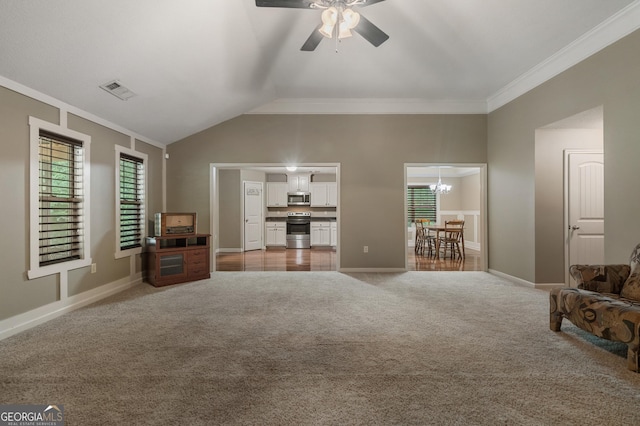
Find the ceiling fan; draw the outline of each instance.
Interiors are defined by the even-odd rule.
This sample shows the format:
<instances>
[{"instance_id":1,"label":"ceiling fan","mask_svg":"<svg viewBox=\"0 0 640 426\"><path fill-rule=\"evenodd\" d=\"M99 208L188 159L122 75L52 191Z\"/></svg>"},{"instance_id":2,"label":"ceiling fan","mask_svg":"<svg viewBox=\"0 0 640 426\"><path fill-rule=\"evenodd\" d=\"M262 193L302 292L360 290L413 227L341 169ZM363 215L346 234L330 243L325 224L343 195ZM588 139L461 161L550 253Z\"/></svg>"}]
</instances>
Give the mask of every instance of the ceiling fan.
<instances>
[{"instance_id":1,"label":"ceiling fan","mask_svg":"<svg viewBox=\"0 0 640 426\"><path fill-rule=\"evenodd\" d=\"M389 36L368 20L350 8L354 6L364 7L377 3L385 0L256 0L256 7L269 7L315 9L322 9L322 21L313 31L301 48L302 51L314 51L323 38L334 38L338 40L351 36L351 30L356 32L376 47L385 42Z\"/></svg>"}]
</instances>

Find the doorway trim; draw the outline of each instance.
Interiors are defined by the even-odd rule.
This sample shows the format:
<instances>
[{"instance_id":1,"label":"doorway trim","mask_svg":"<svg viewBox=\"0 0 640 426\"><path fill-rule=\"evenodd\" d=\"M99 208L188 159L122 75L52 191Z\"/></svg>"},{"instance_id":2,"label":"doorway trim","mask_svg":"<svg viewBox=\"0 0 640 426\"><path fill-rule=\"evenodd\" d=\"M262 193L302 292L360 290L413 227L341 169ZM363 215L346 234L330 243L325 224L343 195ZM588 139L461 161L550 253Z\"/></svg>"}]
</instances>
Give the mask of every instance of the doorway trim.
<instances>
[{"instance_id":1,"label":"doorway trim","mask_svg":"<svg viewBox=\"0 0 640 426\"><path fill-rule=\"evenodd\" d=\"M442 167L478 168L480 171L480 219L479 223L480 229L480 262L482 271L488 272L488 256L487 233L488 228L487 207L487 163L404 163L404 190L405 194L404 201L404 211L403 220L405 224L404 228L405 254L405 270L408 270L408 244L409 232L406 224L406 220L408 212L408 206L406 194L406 190L408 183L408 168L413 167L434 167L432 168Z\"/></svg>"},{"instance_id":2,"label":"doorway trim","mask_svg":"<svg viewBox=\"0 0 640 426\"><path fill-rule=\"evenodd\" d=\"M211 235L210 263L212 272L216 272L216 263L215 258L219 250L219 219L220 215L219 208L219 180L218 171L224 169L249 169L259 167L284 167L289 164L283 163L210 163L209 190L209 216ZM336 171L336 177L338 205L336 209L337 240L336 245L336 271L340 271L340 266L341 214L341 188L340 190L341 174L340 163L301 163L296 166L303 167L334 167Z\"/></svg>"}]
</instances>

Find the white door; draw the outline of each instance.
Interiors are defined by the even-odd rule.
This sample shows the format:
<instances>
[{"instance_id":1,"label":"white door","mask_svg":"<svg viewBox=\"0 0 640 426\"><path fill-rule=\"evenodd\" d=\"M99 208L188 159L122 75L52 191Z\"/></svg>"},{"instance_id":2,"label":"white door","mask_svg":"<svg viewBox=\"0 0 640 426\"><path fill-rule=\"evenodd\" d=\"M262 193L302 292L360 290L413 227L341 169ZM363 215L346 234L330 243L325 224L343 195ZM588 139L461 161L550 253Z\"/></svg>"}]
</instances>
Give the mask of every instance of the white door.
<instances>
[{"instance_id":1,"label":"white door","mask_svg":"<svg viewBox=\"0 0 640 426\"><path fill-rule=\"evenodd\" d=\"M568 152L566 156L566 162L568 173L568 210L567 214L568 222L567 226L568 238L568 255L569 265L578 264L604 264L604 161L602 152ZM571 278L570 286L576 285Z\"/></svg>"},{"instance_id":2,"label":"white door","mask_svg":"<svg viewBox=\"0 0 640 426\"><path fill-rule=\"evenodd\" d=\"M263 219L262 214L263 198L262 183L258 182L244 182L244 251L257 250L262 248L262 235Z\"/></svg>"}]
</instances>

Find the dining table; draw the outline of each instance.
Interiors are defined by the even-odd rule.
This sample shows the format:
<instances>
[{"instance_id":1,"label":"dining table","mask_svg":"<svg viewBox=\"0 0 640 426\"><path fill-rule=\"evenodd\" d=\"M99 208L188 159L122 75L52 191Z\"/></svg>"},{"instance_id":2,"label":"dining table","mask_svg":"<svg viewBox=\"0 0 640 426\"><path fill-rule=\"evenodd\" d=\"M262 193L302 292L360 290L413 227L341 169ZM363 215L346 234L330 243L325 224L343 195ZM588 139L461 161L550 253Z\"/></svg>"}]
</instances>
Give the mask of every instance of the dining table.
<instances>
[{"instance_id":1,"label":"dining table","mask_svg":"<svg viewBox=\"0 0 640 426\"><path fill-rule=\"evenodd\" d=\"M443 236L446 229L445 225L439 224L426 224L425 222L424 227L428 234L430 232L435 232L435 257L440 257L440 235L442 232ZM460 243L461 245L462 257L465 258L464 247L464 231L461 234L461 239Z\"/></svg>"}]
</instances>

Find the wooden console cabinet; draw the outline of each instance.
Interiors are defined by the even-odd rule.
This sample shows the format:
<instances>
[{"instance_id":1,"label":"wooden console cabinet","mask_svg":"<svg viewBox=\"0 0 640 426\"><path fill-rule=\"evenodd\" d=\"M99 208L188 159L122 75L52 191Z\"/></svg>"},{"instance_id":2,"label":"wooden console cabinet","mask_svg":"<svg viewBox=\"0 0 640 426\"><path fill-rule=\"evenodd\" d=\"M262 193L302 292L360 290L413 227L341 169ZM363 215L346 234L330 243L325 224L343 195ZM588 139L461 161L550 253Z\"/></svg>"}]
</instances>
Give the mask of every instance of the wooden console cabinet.
<instances>
[{"instance_id":1,"label":"wooden console cabinet","mask_svg":"<svg viewBox=\"0 0 640 426\"><path fill-rule=\"evenodd\" d=\"M146 239L146 261L148 275L147 279L149 283L157 287L209 278L210 274L210 234L196 234L187 236L155 237Z\"/></svg>"}]
</instances>

